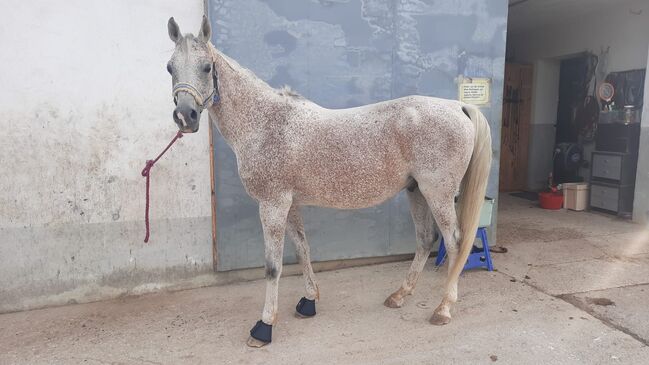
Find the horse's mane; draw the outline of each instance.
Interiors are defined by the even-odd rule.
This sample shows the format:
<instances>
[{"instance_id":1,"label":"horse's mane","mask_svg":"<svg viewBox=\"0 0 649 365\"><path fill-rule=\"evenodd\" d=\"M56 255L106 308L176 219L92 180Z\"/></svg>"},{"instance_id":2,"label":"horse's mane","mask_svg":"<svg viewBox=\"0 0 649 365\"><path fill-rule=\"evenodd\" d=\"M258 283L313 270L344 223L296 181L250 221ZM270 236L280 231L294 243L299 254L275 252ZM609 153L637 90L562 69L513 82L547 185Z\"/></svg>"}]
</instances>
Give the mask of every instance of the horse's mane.
<instances>
[{"instance_id":1,"label":"horse's mane","mask_svg":"<svg viewBox=\"0 0 649 365\"><path fill-rule=\"evenodd\" d=\"M220 57L229 68L238 73L246 76L257 83L263 85L269 89L274 90L280 95L286 97L294 99L304 99L304 97L294 90L288 85L284 85L278 89L273 88L254 74L252 71L242 66L236 61L223 53L217 49L210 43L207 44L214 57Z\"/></svg>"},{"instance_id":2,"label":"horse's mane","mask_svg":"<svg viewBox=\"0 0 649 365\"><path fill-rule=\"evenodd\" d=\"M288 85L285 85L278 89L277 88L278 93L283 96L288 97L295 99L304 99L304 97L300 94L294 90Z\"/></svg>"}]
</instances>

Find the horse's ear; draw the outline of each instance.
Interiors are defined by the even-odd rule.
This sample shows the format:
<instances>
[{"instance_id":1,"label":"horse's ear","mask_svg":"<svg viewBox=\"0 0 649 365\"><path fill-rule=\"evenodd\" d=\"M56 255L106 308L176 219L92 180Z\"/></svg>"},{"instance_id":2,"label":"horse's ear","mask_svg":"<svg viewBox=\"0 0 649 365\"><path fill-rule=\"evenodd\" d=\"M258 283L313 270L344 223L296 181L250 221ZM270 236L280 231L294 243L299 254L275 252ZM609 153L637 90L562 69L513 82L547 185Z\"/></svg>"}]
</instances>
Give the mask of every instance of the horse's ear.
<instances>
[{"instance_id":1,"label":"horse's ear","mask_svg":"<svg viewBox=\"0 0 649 365\"><path fill-rule=\"evenodd\" d=\"M207 16L203 15L201 26L201 27L198 34L199 34L199 39L206 43L210 41L211 37L211 27L208 19Z\"/></svg>"},{"instance_id":2,"label":"horse's ear","mask_svg":"<svg viewBox=\"0 0 649 365\"><path fill-rule=\"evenodd\" d=\"M182 37L178 24L175 21L173 17L171 17L168 22L168 33L171 40L175 43L177 43Z\"/></svg>"}]
</instances>

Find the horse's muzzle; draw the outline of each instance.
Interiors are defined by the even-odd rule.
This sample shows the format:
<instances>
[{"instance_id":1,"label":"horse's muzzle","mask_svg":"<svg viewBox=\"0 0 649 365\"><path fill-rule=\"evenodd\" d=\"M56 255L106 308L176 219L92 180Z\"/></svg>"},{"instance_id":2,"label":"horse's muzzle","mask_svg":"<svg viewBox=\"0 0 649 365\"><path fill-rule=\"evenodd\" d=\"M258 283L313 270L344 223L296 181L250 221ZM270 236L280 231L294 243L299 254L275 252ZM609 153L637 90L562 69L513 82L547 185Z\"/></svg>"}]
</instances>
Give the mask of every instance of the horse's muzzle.
<instances>
[{"instance_id":1,"label":"horse's muzzle","mask_svg":"<svg viewBox=\"0 0 649 365\"><path fill-rule=\"evenodd\" d=\"M173 118L175 122L183 133L193 133L197 132L199 128L200 112L196 110L193 106L187 105L178 105L173 112Z\"/></svg>"}]
</instances>

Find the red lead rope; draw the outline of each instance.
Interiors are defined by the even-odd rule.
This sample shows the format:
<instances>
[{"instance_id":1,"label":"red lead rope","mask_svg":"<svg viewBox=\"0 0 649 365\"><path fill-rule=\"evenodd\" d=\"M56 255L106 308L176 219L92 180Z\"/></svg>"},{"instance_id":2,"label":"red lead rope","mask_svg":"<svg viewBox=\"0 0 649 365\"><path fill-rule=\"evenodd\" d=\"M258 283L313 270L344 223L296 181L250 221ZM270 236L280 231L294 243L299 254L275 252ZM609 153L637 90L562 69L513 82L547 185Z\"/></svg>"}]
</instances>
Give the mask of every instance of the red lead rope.
<instances>
[{"instance_id":1,"label":"red lead rope","mask_svg":"<svg viewBox=\"0 0 649 365\"><path fill-rule=\"evenodd\" d=\"M145 243L147 243L149 239L150 235L149 216L150 190L150 173L151 169L154 165L169 149L177 140L183 137L183 134L180 130L176 135L162 152L153 160L147 160L144 168L141 173L143 177L146 177L146 197L145 220L146 234L144 240Z\"/></svg>"}]
</instances>

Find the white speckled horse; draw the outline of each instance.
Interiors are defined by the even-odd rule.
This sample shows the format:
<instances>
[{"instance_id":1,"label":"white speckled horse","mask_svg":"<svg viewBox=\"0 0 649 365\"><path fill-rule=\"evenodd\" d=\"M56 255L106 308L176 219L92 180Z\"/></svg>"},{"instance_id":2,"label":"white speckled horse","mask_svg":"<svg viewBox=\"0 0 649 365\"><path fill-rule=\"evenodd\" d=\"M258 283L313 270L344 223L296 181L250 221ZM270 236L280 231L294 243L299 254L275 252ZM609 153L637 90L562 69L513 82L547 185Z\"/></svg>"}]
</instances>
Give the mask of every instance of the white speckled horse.
<instances>
[{"instance_id":1,"label":"white speckled horse","mask_svg":"<svg viewBox=\"0 0 649 365\"><path fill-rule=\"evenodd\" d=\"M484 116L476 107L456 101L420 96L411 96L355 108L334 110L324 108L288 90L273 89L237 63L214 48L210 42L211 32L208 20L204 16L198 36L183 34L172 17L168 24L169 35L176 48L167 67L172 76L174 100L177 106L172 115L182 132L197 132L202 110L206 108L219 130L236 155L240 178L248 194L258 202L265 243L266 298L261 320L252 329L248 345L261 346L270 342L272 326L277 320L278 284L282 269L282 255L286 232L294 243L303 269L306 292L296 309L303 316L313 316L319 292L311 265L309 251L299 206L309 205L347 209L364 208L380 204L406 188L416 229L417 245L415 257L403 284L385 300L385 305L392 308L402 307L406 296L412 293L435 240L435 224L445 240L449 259L449 269L444 298L429 319L435 325L450 323L450 307L457 299L458 278L470 252L478 225L479 215L485 193L491 161L491 140L489 126ZM454 198L459 191L457 214Z\"/></svg>"}]
</instances>

